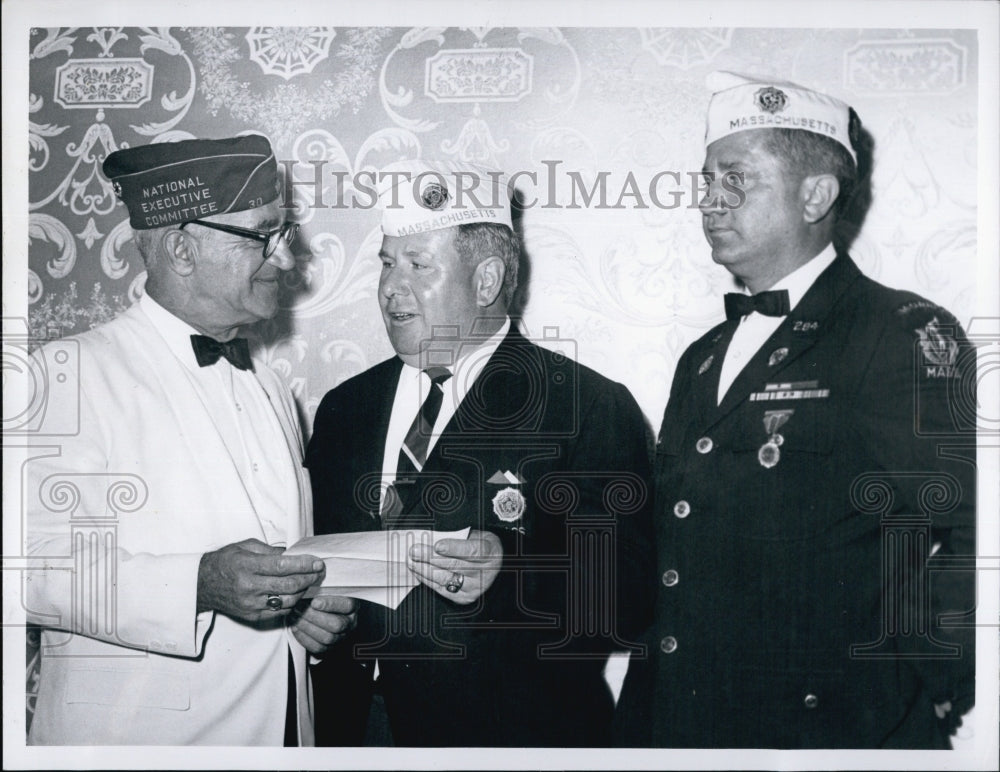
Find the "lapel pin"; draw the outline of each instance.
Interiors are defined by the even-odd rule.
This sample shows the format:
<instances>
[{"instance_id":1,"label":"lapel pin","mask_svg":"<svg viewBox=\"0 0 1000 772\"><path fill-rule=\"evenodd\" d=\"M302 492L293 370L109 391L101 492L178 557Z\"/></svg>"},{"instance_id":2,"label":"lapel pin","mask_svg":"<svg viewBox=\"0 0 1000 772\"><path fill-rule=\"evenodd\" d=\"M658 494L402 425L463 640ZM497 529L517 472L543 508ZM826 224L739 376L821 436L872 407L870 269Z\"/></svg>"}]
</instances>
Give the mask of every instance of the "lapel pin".
<instances>
[{"instance_id":1,"label":"lapel pin","mask_svg":"<svg viewBox=\"0 0 1000 772\"><path fill-rule=\"evenodd\" d=\"M783 361L787 356L789 352L789 349L785 347L781 347L772 352L768 361L768 366L772 367Z\"/></svg>"},{"instance_id":2,"label":"lapel pin","mask_svg":"<svg viewBox=\"0 0 1000 772\"><path fill-rule=\"evenodd\" d=\"M492 499L493 512L499 519L507 523L515 522L523 516L526 506L525 496L518 489L511 487L506 487L498 492Z\"/></svg>"},{"instance_id":3,"label":"lapel pin","mask_svg":"<svg viewBox=\"0 0 1000 772\"><path fill-rule=\"evenodd\" d=\"M499 470L486 481L490 484L503 485L519 485L525 482L523 478L509 470L503 471Z\"/></svg>"},{"instance_id":4,"label":"lapel pin","mask_svg":"<svg viewBox=\"0 0 1000 772\"><path fill-rule=\"evenodd\" d=\"M701 364L698 370L698 374L701 375L705 373L711 366L714 360L714 355L709 355Z\"/></svg>"}]
</instances>

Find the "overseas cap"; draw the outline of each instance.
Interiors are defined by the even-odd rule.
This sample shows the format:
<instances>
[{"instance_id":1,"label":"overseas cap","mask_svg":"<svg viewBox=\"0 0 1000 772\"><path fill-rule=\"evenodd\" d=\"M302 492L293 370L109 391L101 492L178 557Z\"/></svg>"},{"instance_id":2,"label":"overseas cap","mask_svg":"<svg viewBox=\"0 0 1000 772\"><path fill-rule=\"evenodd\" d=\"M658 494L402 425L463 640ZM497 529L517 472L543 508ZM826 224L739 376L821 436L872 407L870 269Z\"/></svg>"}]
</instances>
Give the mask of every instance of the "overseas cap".
<instances>
[{"instance_id":1,"label":"overseas cap","mask_svg":"<svg viewBox=\"0 0 1000 772\"><path fill-rule=\"evenodd\" d=\"M104 173L111 181L117 196L125 203L130 215L130 225L137 230L151 229L208 216L257 208L276 199L278 195L276 162L269 141L258 134L226 139L201 139L158 143L120 150L109 155L103 164Z\"/></svg>"},{"instance_id":2,"label":"overseas cap","mask_svg":"<svg viewBox=\"0 0 1000 772\"><path fill-rule=\"evenodd\" d=\"M474 164L444 161L411 160L392 163L380 171L377 188L382 217L382 232L389 236L402 236L467 224L483 222L505 225L512 230L511 211L507 177L501 171Z\"/></svg>"},{"instance_id":3,"label":"overseas cap","mask_svg":"<svg viewBox=\"0 0 1000 772\"><path fill-rule=\"evenodd\" d=\"M849 106L840 100L793 83L779 80L769 80L723 71L717 71L707 75L706 86L714 92L709 105L705 146L727 135L745 130L765 128L781 128L811 131L837 141L847 149L856 165L856 153L852 143L858 127L856 117L852 118Z\"/></svg>"}]
</instances>

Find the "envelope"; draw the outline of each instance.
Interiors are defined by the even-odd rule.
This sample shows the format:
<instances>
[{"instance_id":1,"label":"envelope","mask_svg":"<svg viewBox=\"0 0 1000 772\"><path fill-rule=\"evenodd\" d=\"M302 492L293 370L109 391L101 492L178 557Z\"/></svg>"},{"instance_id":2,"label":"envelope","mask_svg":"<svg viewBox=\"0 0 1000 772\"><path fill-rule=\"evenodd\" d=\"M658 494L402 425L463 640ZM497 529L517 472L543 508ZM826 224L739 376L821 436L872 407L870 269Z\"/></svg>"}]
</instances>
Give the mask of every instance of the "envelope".
<instances>
[{"instance_id":1,"label":"envelope","mask_svg":"<svg viewBox=\"0 0 1000 772\"><path fill-rule=\"evenodd\" d=\"M308 554L324 560L326 567L326 573L321 585L308 590L306 597L322 594L340 595L378 603L394 610L419 582L406 565L407 552L411 546L421 543L431 545L443 538L466 539L471 529L467 528L448 532L423 529L406 529L344 533L306 537L287 549L285 554Z\"/></svg>"}]
</instances>

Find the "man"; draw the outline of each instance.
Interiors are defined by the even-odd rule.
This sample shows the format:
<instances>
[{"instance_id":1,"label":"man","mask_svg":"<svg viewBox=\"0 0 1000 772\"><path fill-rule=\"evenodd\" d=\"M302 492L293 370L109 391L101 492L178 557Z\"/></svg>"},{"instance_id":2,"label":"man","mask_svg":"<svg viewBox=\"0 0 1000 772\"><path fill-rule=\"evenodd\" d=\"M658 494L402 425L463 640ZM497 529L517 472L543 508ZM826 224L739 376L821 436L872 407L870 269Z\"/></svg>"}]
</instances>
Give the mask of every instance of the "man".
<instances>
[{"instance_id":1,"label":"man","mask_svg":"<svg viewBox=\"0 0 1000 772\"><path fill-rule=\"evenodd\" d=\"M614 704L601 673L611 649L629 645L638 605L631 600L649 581L652 539L646 482L650 471L642 416L629 391L565 357L527 342L507 315L517 283L519 242L512 229L506 184L499 172L471 166L411 162L381 172L382 240L378 298L395 356L328 392L318 409L306 459L312 478L319 533L429 526L443 531L471 527L468 540L450 539L412 547L408 564L421 583L394 612L362 602L357 632L316 673L318 743L361 744L365 739L364 721L348 726L342 715L366 715L375 691L374 719L387 715L392 738L371 734L367 742L413 746L583 746L608 744Z\"/></svg>"},{"instance_id":2,"label":"man","mask_svg":"<svg viewBox=\"0 0 1000 772\"><path fill-rule=\"evenodd\" d=\"M965 390L974 388L975 355L949 312L911 293L889 289L863 276L847 254L838 254L831 243L841 209L856 182L856 116L842 102L792 84L719 73L712 78L704 171L710 183L700 206L712 257L745 286L748 294L726 296L727 320L690 346L678 364L657 445L655 474L659 586L654 623L646 635L650 659L634 663L625 681L619 715L623 744L686 747L835 748L948 748L947 731L974 696L973 582L975 474L975 440Z\"/></svg>"},{"instance_id":3,"label":"man","mask_svg":"<svg viewBox=\"0 0 1000 772\"><path fill-rule=\"evenodd\" d=\"M283 547L311 532L309 483L301 462L301 439L291 394L274 372L250 359L246 340L235 337L240 327L276 314L280 275L295 265L290 246L296 227L281 222L274 155L266 138L250 137L157 144L113 152L103 166L125 206L148 274L143 299L108 324L77 337L79 399L50 404L58 426L79 421L79 431L59 438L28 464L28 548L33 567L25 581L28 619L44 627L39 691L28 742L38 744L280 745L313 742L305 650L319 654L353 624L353 601L333 597L300 602L305 590L323 578L323 563L311 556L282 556ZM55 355L43 348L40 359L52 362Z\"/></svg>"}]
</instances>

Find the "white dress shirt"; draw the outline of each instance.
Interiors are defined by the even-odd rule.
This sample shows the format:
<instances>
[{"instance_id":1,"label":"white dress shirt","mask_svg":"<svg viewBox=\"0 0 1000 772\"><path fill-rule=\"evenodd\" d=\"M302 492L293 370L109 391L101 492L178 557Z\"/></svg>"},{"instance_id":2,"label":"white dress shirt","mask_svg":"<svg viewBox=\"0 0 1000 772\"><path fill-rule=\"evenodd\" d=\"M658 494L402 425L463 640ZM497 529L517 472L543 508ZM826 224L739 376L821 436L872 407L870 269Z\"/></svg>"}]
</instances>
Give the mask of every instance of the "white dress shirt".
<instances>
[{"instance_id":1,"label":"white dress shirt","mask_svg":"<svg viewBox=\"0 0 1000 772\"><path fill-rule=\"evenodd\" d=\"M720 405L727 391L742 370L787 317L766 316L755 311L742 318L725 353L720 373L717 401ZM803 265L777 282L770 290L787 290L789 295L789 308L794 309L822 272L831 265L837 254L830 243L823 251Z\"/></svg>"},{"instance_id":2,"label":"white dress shirt","mask_svg":"<svg viewBox=\"0 0 1000 772\"><path fill-rule=\"evenodd\" d=\"M384 502L385 488L395 480L399 453L411 425L432 386L430 378L422 370L404 363L398 382L387 430L383 461L380 511ZM427 454L431 453L438 439L486 364L509 331L512 320L507 316L499 330L481 345L460 356L453 367L448 368L453 374L443 385L443 398L441 408L429 439Z\"/></svg>"},{"instance_id":3,"label":"white dress shirt","mask_svg":"<svg viewBox=\"0 0 1000 772\"><path fill-rule=\"evenodd\" d=\"M143 311L183 365L198 395L207 407L245 486L268 543L275 546L287 546L287 517L297 517L300 510L297 481L292 459L284 450L286 443L275 411L253 372L235 368L222 356L214 365L199 367L189 336L199 332L171 313L146 294L140 301ZM216 461L206 457L203 462L208 471Z\"/></svg>"}]
</instances>

